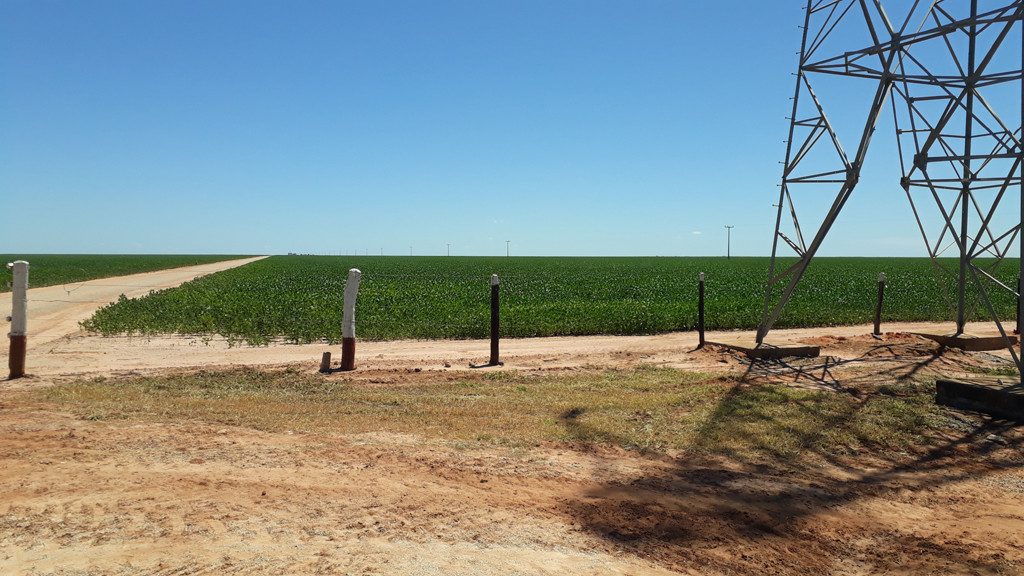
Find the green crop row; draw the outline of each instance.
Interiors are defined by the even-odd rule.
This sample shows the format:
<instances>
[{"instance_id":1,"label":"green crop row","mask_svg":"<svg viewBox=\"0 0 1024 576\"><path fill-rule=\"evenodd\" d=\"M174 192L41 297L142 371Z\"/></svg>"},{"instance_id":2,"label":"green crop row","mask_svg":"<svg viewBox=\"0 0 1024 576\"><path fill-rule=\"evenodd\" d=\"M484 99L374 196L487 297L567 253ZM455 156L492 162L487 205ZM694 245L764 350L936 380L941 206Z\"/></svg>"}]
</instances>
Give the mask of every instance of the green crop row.
<instances>
[{"instance_id":1,"label":"green crop row","mask_svg":"<svg viewBox=\"0 0 1024 576\"><path fill-rule=\"evenodd\" d=\"M6 269L5 264L18 260L29 261L29 283L31 288L78 283L95 279L141 273L209 263L241 258L246 256L201 255L61 255L39 254L0 254L0 292L9 292L8 283L11 279L11 272Z\"/></svg>"},{"instance_id":2,"label":"green crop row","mask_svg":"<svg viewBox=\"0 0 1024 576\"><path fill-rule=\"evenodd\" d=\"M483 338L489 334L490 275L499 274L501 289L501 334L510 337L606 334L646 334L695 329L697 322L697 277L706 272L706 329L749 329L756 326L762 314L768 258L546 258L346 257L280 256L212 275L137 299L123 299L100 310L82 325L102 334L216 334L258 345L280 337L292 342L341 341L343 289L350 267L363 271L356 312L358 338L374 340L392 339ZM778 322L777 327L844 325L873 321L879 271L888 274L884 321L949 320L954 317L956 287L950 278L937 275L928 259L816 258ZM994 297L1001 318L1013 318L1016 300L1004 292ZM1016 262L1006 262L997 276L1009 285L1016 281ZM987 319L987 310L975 307L972 319Z\"/></svg>"}]
</instances>

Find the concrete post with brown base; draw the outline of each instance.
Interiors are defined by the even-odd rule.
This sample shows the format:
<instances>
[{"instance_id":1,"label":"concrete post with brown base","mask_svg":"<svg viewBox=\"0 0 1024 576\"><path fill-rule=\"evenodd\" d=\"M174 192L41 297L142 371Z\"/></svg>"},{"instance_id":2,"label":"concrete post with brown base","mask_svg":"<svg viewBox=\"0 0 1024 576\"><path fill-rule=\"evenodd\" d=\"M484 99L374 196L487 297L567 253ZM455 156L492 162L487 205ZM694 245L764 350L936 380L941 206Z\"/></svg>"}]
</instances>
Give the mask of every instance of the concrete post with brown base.
<instances>
[{"instance_id":1,"label":"concrete post with brown base","mask_svg":"<svg viewBox=\"0 0 1024 576\"><path fill-rule=\"evenodd\" d=\"M11 330L9 334L10 342L10 354L9 359L10 379L18 378L24 376L27 350L27 294L29 263L25 261L16 261L7 265L9 269L13 270Z\"/></svg>"},{"instance_id":2,"label":"concrete post with brown base","mask_svg":"<svg viewBox=\"0 0 1024 576\"><path fill-rule=\"evenodd\" d=\"M356 341L355 332L355 307L359 285L361 278L361 272L357 269L350 269L348 278L344 292L343 311L343 338L342 349L341 370L354 370L355 346Z\"/></svg>"}]
</instances>

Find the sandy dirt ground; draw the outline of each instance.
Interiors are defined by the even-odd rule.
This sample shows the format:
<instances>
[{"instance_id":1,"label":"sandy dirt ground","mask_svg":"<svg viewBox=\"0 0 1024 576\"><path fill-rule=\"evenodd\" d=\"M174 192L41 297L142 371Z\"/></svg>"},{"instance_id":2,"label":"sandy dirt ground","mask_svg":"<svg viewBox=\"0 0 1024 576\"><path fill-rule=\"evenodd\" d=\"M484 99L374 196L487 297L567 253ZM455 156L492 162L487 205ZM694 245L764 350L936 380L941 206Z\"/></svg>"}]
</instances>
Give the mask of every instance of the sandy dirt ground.
<instances>
[{"instance_id":1,"label":"sandy dirt ground","mask_svg":"<svg viewBox=\"0 0 1024 576\"><path fill-rule=\"evenodd\" d=\"M186 336L105 338L82 333L77 323L122 293L142 294L218 269L204 266L30 292L28 377L0 384L0 574L343 574L710 574L1024 574L1024 430L971 413L960 413L936 444L902 453L868 453L752 463L690 452L646 453L606 445L552 443L520 448L483 447L379 432L331 437L297 430L279 434L193 422L139 423L89 421L28 400L19 392L83 378L244 366L289 367L315 376L322 352L341 353L337 346L276 344L258 348L231 346L224 339ZM821 345L820 358L755 363L717 346L696 351L697 334L503 340L503 367L483 367L489 352L487 341L358 342L356 371L327 375L359 385L387 386L496 369L541 373L627 368L647 363L731 375L745 382L775 382L855 393L880 383L969 374L972 368L1006 366L1009 352L965 352L943 349L914 332L951 332L949 325L891 324L879 339L865 326L772 332L771 340ZM709 341L752 335L714 333ZM9 308L9 295L0 295L0 309Z\"/></svg>"}]
</instances>

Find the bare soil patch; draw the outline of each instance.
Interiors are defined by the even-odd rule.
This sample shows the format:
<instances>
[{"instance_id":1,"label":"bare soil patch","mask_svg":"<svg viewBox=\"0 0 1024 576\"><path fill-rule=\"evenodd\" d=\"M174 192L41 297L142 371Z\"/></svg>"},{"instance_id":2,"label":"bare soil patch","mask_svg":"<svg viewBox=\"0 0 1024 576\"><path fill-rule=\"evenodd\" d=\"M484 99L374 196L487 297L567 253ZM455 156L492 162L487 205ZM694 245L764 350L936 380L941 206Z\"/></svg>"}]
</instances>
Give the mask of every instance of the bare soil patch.
<instances>
[{"instance_id":1,"label":"bare soil patch","mask_svg":"<svg viewBox=\"0 0 1024 576\"><path fill-rule=\"evenodd\" d=\"M201 337L99 338L71 330L30 339L29 378L0 382L0 573L6 574L755 574L1024 574L1024 430L979 415L951 413L948 425L933 431L932 443L901 452L812 453L787 459L740 460L706 452L668 450L656 453L592 443L548 443L510 448L479 442L449 442L383 429L362 434L272 433L195 421L97 421L80 418L32 398L25 392L85 378L244 366L303 371L314 377L324 345L241 348ZM656 365L720 374L744 385L771 382L859 395L884 386L1007 367L1007 354L949 351L911 333L942 328L931 325L891 325L880 340L866 326L773 332L772 337L820 344L823 356L811 359L753 363L722 348L696 349L696 334L503 341L504 370L538 375ZM401 386L499 369L475 368L489 356L486 341L358 343L357 371L329 374L354 386Z\"/></svg>"}]
</instances>

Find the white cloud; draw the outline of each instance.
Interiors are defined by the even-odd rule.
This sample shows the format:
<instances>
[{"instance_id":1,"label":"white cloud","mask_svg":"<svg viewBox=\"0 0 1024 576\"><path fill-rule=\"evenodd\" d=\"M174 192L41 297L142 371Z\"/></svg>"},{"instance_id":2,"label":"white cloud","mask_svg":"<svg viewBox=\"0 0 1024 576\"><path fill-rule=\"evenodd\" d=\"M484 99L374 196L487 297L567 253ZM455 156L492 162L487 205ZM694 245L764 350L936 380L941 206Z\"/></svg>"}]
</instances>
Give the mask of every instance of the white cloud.
<instances>
[{"instance_id":1,"label":"white cloud","mask_svg":"<svg viewBox=\"0 0 1024 576\"><path fill-rule=\"evenodd\" d=\"M694 235L700 235L703 233L700 231L695 231L691 233Z\"/></svg>"}]
</instances>

